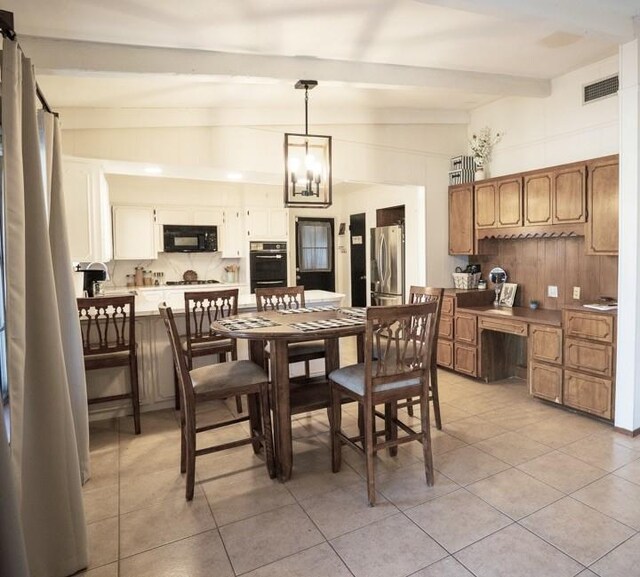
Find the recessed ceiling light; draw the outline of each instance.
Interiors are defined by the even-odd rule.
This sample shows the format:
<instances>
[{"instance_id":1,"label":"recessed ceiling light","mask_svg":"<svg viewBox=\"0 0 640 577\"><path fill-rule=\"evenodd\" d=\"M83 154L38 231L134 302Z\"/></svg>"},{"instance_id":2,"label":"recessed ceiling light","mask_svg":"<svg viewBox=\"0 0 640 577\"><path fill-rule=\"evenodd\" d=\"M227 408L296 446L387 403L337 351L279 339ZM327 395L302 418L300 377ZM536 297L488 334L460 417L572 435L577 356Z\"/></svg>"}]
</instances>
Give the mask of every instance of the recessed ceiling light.
<instances>
[{"instance_id":1,"label":"recessed ceiling light","mask_svg":"<svg viewBox=\"0 0 640 577\"><path fill-rule=\"evenodd\" d=\"M144 172L148 174L155 175L161 174L163 171L161 167L157 166L149 166L144 168Z\"/></svg>"},{"instance_id":2,"label":"recessed ceiling light","mask_svg":"<svg viewBox=\"0 0 640 577\"><path fill-rule=\"evenodd\" d=\"M229 172L227 175L227 179L232 180L241 180L243 175L241 174L243 173L235 172Z\"/></svg>"}]
</instances>

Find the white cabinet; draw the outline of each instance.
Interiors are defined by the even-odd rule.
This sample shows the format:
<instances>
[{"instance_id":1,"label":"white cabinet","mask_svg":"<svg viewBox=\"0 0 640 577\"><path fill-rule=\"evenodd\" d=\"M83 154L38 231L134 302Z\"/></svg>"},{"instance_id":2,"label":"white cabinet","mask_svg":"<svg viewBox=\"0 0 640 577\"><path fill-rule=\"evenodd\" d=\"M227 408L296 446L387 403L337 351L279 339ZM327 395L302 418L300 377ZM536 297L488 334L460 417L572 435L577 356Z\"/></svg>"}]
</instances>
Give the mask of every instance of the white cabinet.
<instances>
[{"instance_id":1,"label":"white cabinet","mask_svg":"<svg viewBox=\"0 0 640 577\"><path fill-rule=\"evenodd\" d=\"M219 226L223 226L225 211L221 208L201 208L193 208L193 225Z\"/></svg>"},{"instance_id":2,"label":"white cabinet","mask_svg":"<svg viewBox=\"0 0 640 577\"><path fill-rule=\"evenodd\" d=\"M243 225L243 215L240 209L228 209L224 211L224 222L222 230L222 234L218 233L219 247L222 252L222 258L239 258L243 256L246 242L246 236Z\"/></svg>"},{"instance_id":3,"label":"white cabinet","mask_svg":"<svg viewBox=\"0 0 640 577\"><path fill-rule=\"evenodd\" d=\"M63 167L64 175L65 212L71 257L72 261L100 261L105 262L112 259L112 240L108 185L99 163L80 159L65 159Z\"/></svg>"},{"instance_id":4,"label":"white cabinet","mask_svg":"<svg viewBox=\"0 0 640 577\"><path fill-rule=\"evenodd\" d=\"M152 260L157 258L157 252L155 238L155 211L154 207L121 205L113 207L113 221L114 251L113 258L119 260Z\"/></svg>"},{"instance_id":5,"label":"white cabinet","mask_svg":"<svg viewBox=\"0 0 640 577\"><path fill-rule=\"evenodd\" d=\"M156 207L156 223L161 226L165 224L172 225L189 225L193 224L193 212L187 208L167 207Z\"/></svg>"},{"instance_id":6,"label":"white cabinet","mask_svg":"<svg viewBox=\"0 0 640 577\"><path fill-rule=\"evenodd\" d=\"M248 237L252 240L286 240L288 237L288 226L289 214L287 209L278 208L256 207L247 209L247 225Z\"/></svg>"}]
</instances>

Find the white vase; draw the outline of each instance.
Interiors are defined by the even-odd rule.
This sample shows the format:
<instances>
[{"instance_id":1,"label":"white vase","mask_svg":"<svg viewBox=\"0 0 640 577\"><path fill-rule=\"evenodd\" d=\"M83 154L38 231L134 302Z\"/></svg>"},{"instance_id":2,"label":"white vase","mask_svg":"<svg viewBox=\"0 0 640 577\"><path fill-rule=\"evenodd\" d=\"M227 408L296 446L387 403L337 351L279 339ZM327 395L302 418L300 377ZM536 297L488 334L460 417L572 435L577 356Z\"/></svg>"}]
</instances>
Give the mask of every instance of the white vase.
<instances>
[{"instance_id":1,"label":"white vase","mask_svg":"<svg viewBox=\"0 0 640 577\"><path fill-rule=\"evenodd\" d=\"M474 175L474 180L476 181L485 179L485 169L483 168L476 168Z\"/></svg>"}]
</instances>

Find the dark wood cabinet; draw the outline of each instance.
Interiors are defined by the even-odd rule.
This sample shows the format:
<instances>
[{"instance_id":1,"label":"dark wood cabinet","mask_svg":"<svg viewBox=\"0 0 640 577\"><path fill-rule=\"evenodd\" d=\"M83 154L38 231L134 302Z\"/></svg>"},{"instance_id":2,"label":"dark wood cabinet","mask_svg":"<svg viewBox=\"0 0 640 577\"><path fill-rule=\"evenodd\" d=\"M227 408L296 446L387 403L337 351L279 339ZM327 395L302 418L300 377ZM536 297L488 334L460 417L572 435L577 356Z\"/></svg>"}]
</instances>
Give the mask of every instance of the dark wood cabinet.
<instances>
[{"instance_id":1,"label":"dark wood cabinet","mask_svg":"<svg viewBox=\"0 0 640 577\"><path fill-rule=\"evenodd\" d=\"M466 185L449 187L449 254L454 255L473 255L475 251L474 216L474 202L473 187L470 183Z\"/></svg>"},{"instance_id":2,"label":"dark wood cabinet","mask_svg":"<svg viewBox=\"0 0 640 577\"><path fill-rule=\"evenodd\" d=\"M617 255L619 242L618 215L619 168L617 156L612 156L587 163L588 177L587 195L588 199L588 218L586 230L586 253L593 255Z\"/></svg>"},{"instance_id":3,"label":"dark wood cabinet","mask_svg":"<svg viewBox=\"0 0 640 577\"><path fill-rule=\"evenodd\" d=\"M529 368L529 379L530 393L534 396L542 398L560 404L563 402L562 394L563 390L563 372L561 367L554 366L535 362L531 362Z\"/></svg>"},{"instance_id":4,"label":"dark wood cabinet","mask_svg":"<svg viewBox=\"0 0 640 577\"><path fill-rule=\"evenodd\" d=\"M515 227L522 226L523 222L522 197L522 179L519 177L499 180L497 184L497 203L498 227Z\"/></svg>"},{"instance_id":5,"label":"dark wood cabinet","mask_svg":"<svg viewBox=\"0 0 640 577\"><path fill-rule=\"evenodd\" d=\"M524 226L537 226L564 225L586 222L586 168L584 164L559 167L554 169L525 174L523 181L524 211Z\"/></svg>"}]
</instances>

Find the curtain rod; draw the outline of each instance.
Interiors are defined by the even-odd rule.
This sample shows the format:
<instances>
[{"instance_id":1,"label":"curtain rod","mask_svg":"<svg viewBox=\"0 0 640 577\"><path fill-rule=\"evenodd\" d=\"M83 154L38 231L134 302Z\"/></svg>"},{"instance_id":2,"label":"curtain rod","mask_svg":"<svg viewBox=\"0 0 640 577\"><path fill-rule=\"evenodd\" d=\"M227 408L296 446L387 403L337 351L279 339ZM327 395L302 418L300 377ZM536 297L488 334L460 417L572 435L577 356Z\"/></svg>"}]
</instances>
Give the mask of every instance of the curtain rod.
<instances>
[{"instance_id":1,"label":"curtain rod","mask_svg":"<svg viewBox=\"0 0 640 577\"><path fill-rule=\"evenodd\" d=\"M17 38L14 28L14 17L12 12L0 10L0 32L2 36L16 42ZM58 113L53 111L49 105L40 87L36 81L36 94L42 106L45 111L58 117Z\"/></svg>"}]
</instances>

